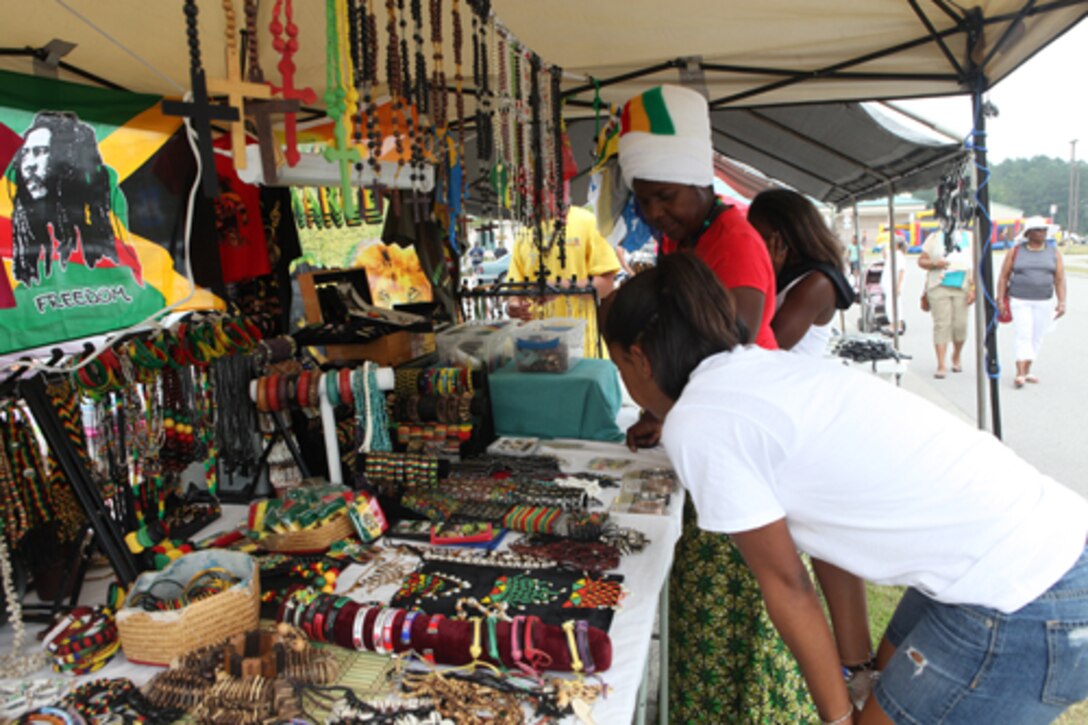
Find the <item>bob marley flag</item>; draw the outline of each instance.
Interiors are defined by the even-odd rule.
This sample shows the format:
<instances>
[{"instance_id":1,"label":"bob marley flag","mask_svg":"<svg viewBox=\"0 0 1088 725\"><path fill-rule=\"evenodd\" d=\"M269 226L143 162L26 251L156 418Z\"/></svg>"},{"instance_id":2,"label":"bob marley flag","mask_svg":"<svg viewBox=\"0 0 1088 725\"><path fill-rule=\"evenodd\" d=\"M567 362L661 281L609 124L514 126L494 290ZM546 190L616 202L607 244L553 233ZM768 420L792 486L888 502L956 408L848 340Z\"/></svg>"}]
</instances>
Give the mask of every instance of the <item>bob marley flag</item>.
<instances>
[{"instance_id":1,"label":"bob marley flag","mask_svg":"<svg viewBox=\"0 0 1088 725\"><path fill-rule=\"evenodd\" d=\"M0 168L4 169L0 199L0 354L125 328L190 295L191 287L184 274L184 233L187 196L195 168L178 119L161 114L158 96L132 94L0 71ZM185 309L216 307L218 300L207 291L197 290Z\"/></svg>"}]
</instances>

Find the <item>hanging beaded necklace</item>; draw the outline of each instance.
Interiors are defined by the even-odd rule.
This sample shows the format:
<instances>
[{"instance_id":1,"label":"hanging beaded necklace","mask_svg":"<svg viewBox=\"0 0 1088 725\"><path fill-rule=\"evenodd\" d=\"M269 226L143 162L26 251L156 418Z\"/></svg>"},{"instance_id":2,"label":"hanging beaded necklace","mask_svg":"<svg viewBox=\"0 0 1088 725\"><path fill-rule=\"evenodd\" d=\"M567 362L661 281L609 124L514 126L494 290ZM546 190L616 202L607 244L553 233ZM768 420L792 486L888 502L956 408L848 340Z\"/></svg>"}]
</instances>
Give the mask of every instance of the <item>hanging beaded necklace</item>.
<instances>
[{"instance_id":1,"label":"hanging beaded necklace","mask_svg":"<svg viewBox=\"0 0 1088 725\"><path fill-rule=\"evenodd\" d=\"M511 102L508 63L509 51L504 34L496 28L494 43L498 76L498 96L497 100L499 131L495 136L495 164L491 173L491 183L496 195L500 209L513 209L510 181L512 165L509 154L511 149L510 143L511 133L510 125L511 115Z\"/></svg>"},{"instance_id":2,"label":"hanging beaded necklace","mask_svg":"<svg viewBox=\"0 0 1088 725\"><path fill-rule=\"evenodd\" d=\"M349 218L356 215L350 179L353 164L361 160L358 149L348 143L349 108L354 105L356 96L354 88L344 82L350 75L343 72L350 64L350 56L341 37L347 34L346 21L346 0L326 0L326 35L327 43L326 66L326 115L333 120L334 143L327 146L324 152L325 160L339 164L344 215Z\"/></svg>"},{"instance_id":3,"label":"hanging beaded necklace","mask_svg":"<svg viewBox=\"0 0 1088 725\"><path fill-rule=\"evenodd\" d=\"M361 93L365 109L365 117L367 145L367 163L373 174L373 192L376 197L376 202L380 209L380 181L381 163L380 159L382 142L375 94L375 87L377 83L378 53L377 19L374 9L374 0L367 0L365 14L361 7L359 42L358 54L362 61L361 84Z\"/></svg>"},{"instance_id":4,"label":"hanging beaded necklace","mask_svg":"<svg viewBox=\"0 0 1088 725\"><path fill-rule=\"evenodd\" d=\"M475 120L477 136L477 158L486 163L490 162L494 149L493 110L493 94L490 88L489 58L490 52L487 35L487 26L490 21L490 0L468 0L473 12L472 16L473 38L473 77L477 101L477 111Z\"/></svg>"},{"instance_id":5,"label":"hanging beaded necklace","mask_svg":"<svg viewBox=\"0 0 1088 725\"><path fill-rule=\"evenodd\" d=\"M550 245L558 245L558 256L560 268L565 268L566 258L565 231L567 218L568 204L563 168L563 129L561 85L562 69L556 66L551 66L551 129L550 158L545 161L553 165L552 177L555 185L554 190L556 201L554 225Z\"/></svg>"},{"instance_id":6,"label":"hanging beaded necklace","mask_svg":"<svg viewBox=\"0 0 1088 725\"><path fill-rule=\"evenodd\" d=\"M415 75L409 86L414 104L415 123L410 136L411 153L410 164L410 184L412 191L413 220L417 225L429 219L429 211L424 211L425 201L421 197L421 190L424 184L426 163L424 149L429 143L430 128L426 120L429 110L429 94L423 33L422 0L411 0L410 7L413 25L412 33L415 65ZM409 112L413 110L410 105Z\"/></svg>"},{"instance_id":7,"label":"hanging beaded necklace","mask_svg":"<svg viewBox=\"0 0 1088 725\"><path fill-rule=\"evenodd\" d=\"M431 88L431 101L430 105L433 125L441 148L441 143L448 131L447 109L448 105L446 82L443 58L442 14L441 10L442 0L429 0L429 16L431 27L431 34L433 66Z\"/></svg>"},{"instance_id":8,"label":"hanging beaded necklace","mask_svg":"<svg viewBox=\"0 0 1088 725\"><path fill-rule=\"evenodd\" d=\"M269 30L273 38L272 43L273 49L282 56L277 66L282 78L281 86L273 86L273 91L280 94L285 100L296 100L302 103L313 104L318 96L311 87L296 88L294 84L294 76L297 70L292 57L299 51L298 27L293 21L293 11L292 0L275 0ZM295 113L286 113L284 121L285 149L284 155L288 166L294 167L300 161L300 154L297 147L297 119Z\"/></svg>"},{"instance_id":9,"label":"hanging beaded necklace","mask_svg":"<svg viewBox=\"0 0 1088 725\"><path fill-rule=\"evenodd\" d=\"M263 83L254 83L243 80L241 73L241 61L238 44L236 16L233 6L233 0L221 0L225 18L224 28L226 52L226 79L207 79L207 87L210 92L224 94L228 97L228 106L238 111L238 118L236 122L229 122L233 160L236 169L247 169L245 145L245 108L246 98L269 99L273 93L271 87Z\"/></svg>"},{"instance_id":10,"label":"hanging beaded necklace","mask_svg":"<svg viewBox=\"0 0 1088 725\"><path fill-rule=\"evenodd\" d=\"M24 655L23 650L26 639L26 633L22 615L21 595L15 589L12 563L6 539L7 531L0 532L0 573L8 614L8 619L14 634L11 650L0 656L0 678L21 679L43 667L46 660L44 652L39 651Z\"/></svg>"},{"instance_id":11,"label":"hanging beaded necklace","mask_svg":"<svg viewBox=\"0 0 1088 725\"><path fill-rule=\"evenodd\" d=\"M11 541L12 545L17 545L29 529L29 522L26 508L19 493L19 485L8 452L8 445L5 435L0 441L0 497L3 508L4 534Z\"/></svg>"},{"instance_id":12,"label":"hanging beaded necklace","mask_svg":"<svg viewBox=\"0 0 1088 725\"><path fill-rule=\"evenodd\" d=\"M463 28L461 19L460 0L452 0L451 18L455 72L454 80L455 84L455 106L457 129L457 159L463 159L465 144L464 82L463 69ZM459 192L463 200L467 178L462 174L462 186Z\"/></svg>"},{"instance_id":13,"label":"hanging beaded necklace","mask_svg":"<svg viewBox=\"0 0 1088 725\"><path fill-rule=\"evenodd\" d=\"M281 98L275 99L252 99L246 106L246 114L253 118L257 131L261 156L262 174L266 184L275 184L278 178L277 157L281 154L273 131L271 115L275 113L286 114L292 119L301 106L298 99ZM257 84L264 84L265 80L259 59L259 46L257 28L258 0L244 0L247 64L246 75L249 82Z\"/></svg>"},{"instance_id":14,"label":"hanging beaded necklace","mask_svg":"<svg viewBox=\"0 0 1088 725\"><path fill-rule=\"evenodd\" d=\"M197 132L199 154L201 162L201 185L204 197L213 198L219 196L218 178L215 169L211 122L215 121L236 122L242 119L237 109L209 103L207 83L201 59L197 18L199 11L195 0L185 0L184 9L189 50L192 102L162 101L163 114L190 117Z\"/></svg>"},{"instance_id":15,"label":"hanging beaded necklace","mask_svg":"<svg viewBox=\"0 0 1088 725\"><path fill-rule=\"evenodd\" d=\"M387 21L386 28L388 37L386 51L386 76L391 98L392 126L394 137L394 145L397 157L397 168L394 179L398 179L405 163L402 126L407 126L404 107L404 71L402 67L402 58L398 36L397 4L395 0L386 0ZM393 195L393 200L399 216L399 195Z\"/></svg>"}]
</instances>

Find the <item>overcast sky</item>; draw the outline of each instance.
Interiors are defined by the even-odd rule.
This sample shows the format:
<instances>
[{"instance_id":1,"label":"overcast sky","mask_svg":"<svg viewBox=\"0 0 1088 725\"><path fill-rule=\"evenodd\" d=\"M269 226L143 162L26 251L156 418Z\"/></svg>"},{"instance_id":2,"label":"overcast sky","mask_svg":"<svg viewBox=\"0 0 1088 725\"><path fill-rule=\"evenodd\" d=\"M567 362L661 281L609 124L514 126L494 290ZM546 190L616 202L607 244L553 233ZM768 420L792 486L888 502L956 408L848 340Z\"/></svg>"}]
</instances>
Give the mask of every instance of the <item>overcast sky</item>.
<instances>
[{"instance_id":1,"label":"overcast sky","mask_svg":"<svg viewBox=\"0 0 1088 725\"><path fill-rule=\"evenodd\" d=\"M1029 158L1040 154L1069 160L1071 139L1078 139L1077 159L1088 159L1088 95L1085 91L1083 74L1088 65L1088 21L1082 21L997 84L989 94L989 99L998 109L999 117L987 119L989 161L995 163L1011 158ZM964 97L903 101L899 104L945 127L962 138L969 132L972 119L969 96Z\"/></svg>"}]
</instances>

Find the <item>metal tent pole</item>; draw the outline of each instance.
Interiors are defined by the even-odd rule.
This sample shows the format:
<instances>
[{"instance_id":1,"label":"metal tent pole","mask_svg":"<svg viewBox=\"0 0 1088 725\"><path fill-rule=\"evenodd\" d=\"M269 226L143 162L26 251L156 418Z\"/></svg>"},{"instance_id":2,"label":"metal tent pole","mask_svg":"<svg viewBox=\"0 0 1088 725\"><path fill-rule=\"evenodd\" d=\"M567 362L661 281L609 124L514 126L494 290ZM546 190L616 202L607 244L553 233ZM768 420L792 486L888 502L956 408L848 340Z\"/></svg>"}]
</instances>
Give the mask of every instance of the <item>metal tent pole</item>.
<instances>
[{"instance_id":1,"label":"metal tent pole","mask_svg":"<svg viewBox=\"0 0 1088 725\"><path fill-rule=\"evenodd\" d=\"M979 274L981 268L983 252L987 248L976 227L972 242L972 255L974 282L976 293L976 304L974 305L976 369L976 417L977 425L980 430L989 430L987 401L985 340L987 332L986 306L983 300L985 296ZM977 167L971 166L971 189L978 189L978 178ZM980 222L981 214L975 224Z\"/></svg>"},{"instance_id":2,"label":"metal tent pole","mask_svg":"<svg viewBox=\"0 0 1088 725\"><path fill-rule=\"evenodd\" d=\"M891 314L893 345L894 350L898 353L900 348L899 337L899 316L897 286L898 274L895 211L894 197L895 193L894 184L888 182L888 191L889 239L888 245L890 268L886 267L885 271L890 270L890 278ZM898 387L901 383L901 376L897 373L894 378ZM888 301L885 299L885 309L888 310Z\"/></svg>"},{"instance_id":3,"label":"metal tent pole","mask_svg":"<svg viewBox=\"0 0 1088 725\"><path fill-rule=\"evenodd\" d=\"M976 192L978 209L976 226L979 246L987 251L980 255L978 273L987 323L985 336L986 370L990 380L990 391L992 432L999 440L1002 436L1000 408L1000 370L997 343L997 326L989 322L996 319L994 292L992 248L989 243L992 231L987 173L979 184ZM972 111L974 116L973 137L973 148L976 170L987 169L986 138L986 115L984 111L982 95L986 85L985 77L979 71L975 76L972 88Z\"/></svg>"}]
</instances>

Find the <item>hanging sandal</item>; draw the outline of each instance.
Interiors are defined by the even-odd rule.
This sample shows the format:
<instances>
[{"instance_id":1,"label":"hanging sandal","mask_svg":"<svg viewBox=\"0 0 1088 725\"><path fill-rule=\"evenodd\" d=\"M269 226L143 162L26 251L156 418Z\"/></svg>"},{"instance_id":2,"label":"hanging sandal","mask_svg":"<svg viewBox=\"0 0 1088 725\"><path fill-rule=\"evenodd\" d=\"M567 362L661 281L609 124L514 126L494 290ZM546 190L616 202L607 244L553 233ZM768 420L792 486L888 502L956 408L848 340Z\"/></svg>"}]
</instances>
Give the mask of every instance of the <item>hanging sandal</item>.
<instances>
[{"instance_id":1,"label":"hanging sandal","mask_svg":"<svg viewBox=\"0 0 1088 725\"><path fill-rule=\"evenodd\" d=\"M1014 379L1014 388L1020 388L1024 386L1025 380L1025 376L1017 375Z\"/></svg>"}]
</instances>

